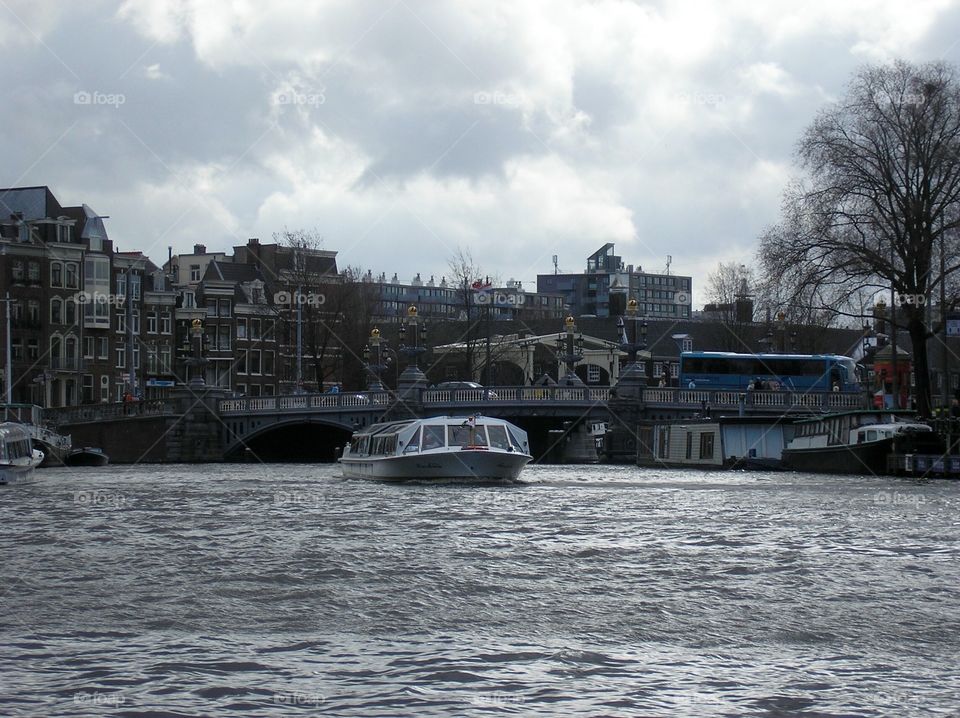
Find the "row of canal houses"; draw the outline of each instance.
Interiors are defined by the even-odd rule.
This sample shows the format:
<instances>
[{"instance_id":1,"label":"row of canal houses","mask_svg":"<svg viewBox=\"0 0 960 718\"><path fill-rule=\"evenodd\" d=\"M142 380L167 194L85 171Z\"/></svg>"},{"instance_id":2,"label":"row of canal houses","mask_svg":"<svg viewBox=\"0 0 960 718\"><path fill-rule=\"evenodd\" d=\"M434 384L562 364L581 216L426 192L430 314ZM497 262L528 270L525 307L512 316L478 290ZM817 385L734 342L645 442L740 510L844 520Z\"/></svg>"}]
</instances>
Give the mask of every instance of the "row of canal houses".
<instances>
[{"instance_id":1,"label":"row of canal houses","mask_svg":"<svg viewBox=\"0 0 960 718\"><path fill-rule=\"evenodd\" d=\"M9 298L10 330L8 360L5 321L0 322L4 374L9 360L12 376L11 401L50 407L160 398L197 371L187 360L202 352L204 381L251 397L326 389L352 371L355 385L365 386L362 354L372 323L395 324L405 317L408 305L416 303L425 318L440 321L463 318L462 290L441 278L400 282L396 277L352 276L337 269L336 252L305 245L262 244L254 238L231 252L210 252L198 243L192 253L171 254L161 268L141 251L122 251L108 235L103 217L87 205L63 206L46 186L0 189L0 299ZM490 309L492 319L563 317L563 298L556 294L527 293L527 302L506 302ZM523 293L512 284L504 292Z\"/></svg>"}]
</instances>

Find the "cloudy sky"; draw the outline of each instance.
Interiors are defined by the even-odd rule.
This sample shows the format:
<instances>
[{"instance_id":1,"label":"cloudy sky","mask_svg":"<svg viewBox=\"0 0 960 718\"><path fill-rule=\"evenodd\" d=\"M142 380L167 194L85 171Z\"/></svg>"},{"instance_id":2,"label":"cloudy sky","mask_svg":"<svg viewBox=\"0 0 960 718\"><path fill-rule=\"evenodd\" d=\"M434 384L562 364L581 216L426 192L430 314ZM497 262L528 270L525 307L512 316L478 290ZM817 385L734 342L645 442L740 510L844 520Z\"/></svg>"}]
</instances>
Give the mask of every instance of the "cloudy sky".
<instances>
[{"instance_id":1,"label":"cloudy sky","mask_svg":"<svg viewBox=\"0 0 960 718\"><path fill-rule=\"evenodd\" d=\"M777 219L781 191L792 174L795 142L820 107L838 97L857 66L898 58L960 62L960 3L947 0L896 1L816 0L800 3L758 0L632 2L613 0L378 0L130 0L124 1L0 0L0 73L3 83L1 186L48 185L63 204L87 203L108 219L109 234L123 250L143 249L157 261L200 242L217 251L288 228L316 230L346 264L410 278L416 273L442 275L457 246L468 247L486 273L532 282L559 257L560 270L583 271L587 254L612 241L626 262L659 272L672 254L672 272L695 276L695 304L704 302L703 281L718 261L750 261L759 231Z\"/></svg>"}]
</instances>

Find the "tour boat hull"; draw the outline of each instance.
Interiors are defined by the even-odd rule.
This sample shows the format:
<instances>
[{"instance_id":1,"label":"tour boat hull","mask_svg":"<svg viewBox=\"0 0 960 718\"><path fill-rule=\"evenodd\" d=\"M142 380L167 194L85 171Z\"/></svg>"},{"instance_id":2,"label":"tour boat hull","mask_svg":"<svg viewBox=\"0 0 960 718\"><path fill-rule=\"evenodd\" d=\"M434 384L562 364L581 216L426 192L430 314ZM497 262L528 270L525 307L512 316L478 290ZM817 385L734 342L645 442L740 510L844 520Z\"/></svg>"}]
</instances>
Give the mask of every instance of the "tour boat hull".
<instances>
[{"instance_id":1,"label":"tour boat hull","mask_svg":"<svg viewBox=\"0 0 960 718\"><path fill-rule=\"evenodd\" d=\"M398 481L425 479L444 479L470 481L515 480L532 457L524 453L487 450L464 449L457 451L442 451L404 456L340 458L344 477Z\"/></svg>"}]
</instances>

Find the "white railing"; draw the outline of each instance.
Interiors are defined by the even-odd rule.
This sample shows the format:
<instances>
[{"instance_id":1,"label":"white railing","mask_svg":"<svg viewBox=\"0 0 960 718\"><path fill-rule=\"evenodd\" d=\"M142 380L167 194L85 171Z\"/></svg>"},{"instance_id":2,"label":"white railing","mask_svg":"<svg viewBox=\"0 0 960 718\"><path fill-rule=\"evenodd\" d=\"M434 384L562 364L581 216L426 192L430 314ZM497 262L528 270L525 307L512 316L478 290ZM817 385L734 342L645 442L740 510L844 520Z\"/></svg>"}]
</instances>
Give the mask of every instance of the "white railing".
<instances>
[{"instance_id":1,"label":"white railing","mask_svg":"<svg viewBox=\"0 0 960 718\"><path fill-rule=\"evenodd\" d=\"M785 411L803 409L811 411L856 409L863 407L864 399L860 394L831 392L799 393L784 391L760 391L746 392L654 387L643 390L644 405L698 408L706 405L712 408L737 408L742 404L746 410ZM578 405L604 403L612 398L611 387L585 386L574 387L558 386L513 386L471 389L425 390L422 395L422 402L427 406L449 405L480 406L515 404L554 403ZM329 394L310 394L222 400L219 404L221 414L269 413L274 412L303 412L326 409L335 410L373 406L387 407L396 401L391 391Z\"/></svg>"}]
</instances>

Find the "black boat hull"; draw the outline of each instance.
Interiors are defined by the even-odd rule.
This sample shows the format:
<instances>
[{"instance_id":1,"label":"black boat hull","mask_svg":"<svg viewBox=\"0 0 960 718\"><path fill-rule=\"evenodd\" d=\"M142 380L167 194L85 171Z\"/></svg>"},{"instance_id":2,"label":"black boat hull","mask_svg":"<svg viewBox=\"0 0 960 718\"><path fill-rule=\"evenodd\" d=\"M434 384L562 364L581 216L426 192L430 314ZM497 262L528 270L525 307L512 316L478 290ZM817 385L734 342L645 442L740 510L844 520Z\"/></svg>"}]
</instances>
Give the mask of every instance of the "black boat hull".
<instances>
[{"instance_id":1,"label":"black boat hull","mask_svg":"<svg viewBox=\"0 0 960 718\"><path fill-rule=\"evenodd\" d=\"M822 473L864 474L887 474L887 458L892 449L893 438L869 443L804 449L784 449L782 453L784 466L792 470Z\"/></svg>"}]
</instances>

